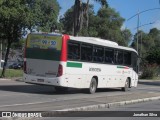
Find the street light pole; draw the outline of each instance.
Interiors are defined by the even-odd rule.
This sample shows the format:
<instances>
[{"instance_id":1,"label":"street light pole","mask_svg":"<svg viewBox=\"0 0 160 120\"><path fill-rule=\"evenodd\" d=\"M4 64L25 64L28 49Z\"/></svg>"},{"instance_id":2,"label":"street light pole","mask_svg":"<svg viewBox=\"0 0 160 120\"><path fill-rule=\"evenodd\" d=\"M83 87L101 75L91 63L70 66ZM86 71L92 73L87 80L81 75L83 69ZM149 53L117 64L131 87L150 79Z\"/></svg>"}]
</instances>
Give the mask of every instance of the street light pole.
<instances>
[{"instance_id":1,"label":"street light pole","mask_svg":"<svg viewBox=\"0 0 160 120\"><path fill-rule=\"evenodd\" d=\"M138 48L139 44L139 33L138 35L139 29L139 16L140 18L139 10L137 16L138 16L137 25L137 53L139 53L139 46Z\"/></svg>"}]
</instances>

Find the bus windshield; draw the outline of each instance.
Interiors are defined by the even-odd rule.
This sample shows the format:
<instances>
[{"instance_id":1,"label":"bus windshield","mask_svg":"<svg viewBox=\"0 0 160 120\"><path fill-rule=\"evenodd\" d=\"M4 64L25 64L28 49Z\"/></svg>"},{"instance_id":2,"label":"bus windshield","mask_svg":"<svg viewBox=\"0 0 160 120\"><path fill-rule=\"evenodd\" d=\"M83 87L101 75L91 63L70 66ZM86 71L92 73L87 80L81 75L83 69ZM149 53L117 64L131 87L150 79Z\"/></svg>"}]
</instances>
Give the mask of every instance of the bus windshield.
<instances>
[{"instance_id":1,"label":"bus windshield","mask_svg":"<svg viewBox=\"0 0 160 120\"><path fill-rule=\"evenodd\" d=\"M58 61L60 60L60 56L62 45L62 36L60 36L49 34L30 34L29 36L28 34L26 49L26 58L35 59L52 60Z\"/></svg>"}]
</instances>

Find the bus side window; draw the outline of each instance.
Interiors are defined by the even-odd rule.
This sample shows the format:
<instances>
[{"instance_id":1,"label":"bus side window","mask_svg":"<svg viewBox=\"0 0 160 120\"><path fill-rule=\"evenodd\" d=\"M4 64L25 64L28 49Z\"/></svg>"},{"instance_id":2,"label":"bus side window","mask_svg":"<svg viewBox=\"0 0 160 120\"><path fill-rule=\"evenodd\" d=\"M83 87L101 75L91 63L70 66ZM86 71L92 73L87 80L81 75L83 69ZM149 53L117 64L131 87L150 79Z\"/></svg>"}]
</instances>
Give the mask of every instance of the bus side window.
<instances>
[{"instance_id":1,"label":"bus side window","mask_svg":"<svg viewBox=\"0 0 160 120\"><path fill-rule=\"evenodd\" d=\"M123 65L123 52L120 50L115 50L114 54L115 58L114 56L115 60L114 58L115 62L114 60L115 64L122 65Z\"/></svg>"},{"instance_id":2,"label":"bus side window","mask_svg":"<svg viewBox=\"0 0 160 120\"><path fill-rule=\"evenodd\" d=\"M131 64L131 53L129 52L124 52L124 65L126 65L130 66Z\"/></svg>"},{"instance_id":3,"label":"bus side window","mask_svg":"<svg viewBox=\"0 0 160 120\"><path fill-rule=\"evenodd\" d=\"M104 60L104 48L103 47L95 46L94 45L93 56L93 60L94 62L98 62L102 63Z\"/></svg>"},{"instance_id":4,"label":"bus side window","mask_svg":"<svg viewBox=\"0 0 160 120\"><path fill-rule=\"evenodd\" d=\"M80 43L76 43L71 41L68 43L68 59L73 60L79 60L80 58Z\"/></svg>"},{"instance_id":5,"label":"bus side window","mask_svg":"<svg viewBox=\"0 0 160 120\"><path fill-rule=\"evenodd\" d=\"M92 45L86 44L83 43L81 46L81 60L84 61L92 61L92 57L93 47Z\"/></svg>"},{"instance_id":6,"label":"bus side window","mask_svg":"<svg viewBox=\"0 0 160 120\"><path fill-rule=\"evenodd\" d=\"M114 64L114 50L109 48L106 48L105 51L105 63L109 63Z\"/></svg>"}]
</instances>

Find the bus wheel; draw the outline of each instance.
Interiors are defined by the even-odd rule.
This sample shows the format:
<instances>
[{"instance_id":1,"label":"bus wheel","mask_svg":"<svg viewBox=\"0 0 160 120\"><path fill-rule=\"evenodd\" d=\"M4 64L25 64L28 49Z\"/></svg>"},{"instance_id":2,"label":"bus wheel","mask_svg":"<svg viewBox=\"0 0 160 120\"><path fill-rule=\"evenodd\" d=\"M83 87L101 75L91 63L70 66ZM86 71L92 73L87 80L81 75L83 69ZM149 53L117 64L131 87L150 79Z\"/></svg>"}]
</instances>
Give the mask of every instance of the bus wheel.
<instances>
[{"instance_id":1,"label":"bus wheel","mask_svg":"<svg viewBox=\"0 0 160 120\"><path fill-rule=\"evenodd\" d=\"M97 82L95 78L92 78L89 89L89 93L92 94L96 92L97 86Z\"/></svg>"},{"instance_id":2,"label":"bus wheel","mask_svg":"<svg viewBox=\"0 0 160 120\"><path fill-rule=\"evenodd\" d=\"M128 91L130 87L129 83L130 84L128 77L125 83L125 87L122 87L122 91Z\"/></svg>"},{"instance_id":3,"label":"bus wheel","mask_svg":"<svg viewBox=\"0 0 160 120\"><path fill-rule=\"evenodd\" d=\"M68 88L66 87L62 87L56 86L54 87L57 93L58 92L67 92L68 90Z\"/></svg>"}]
</instances>

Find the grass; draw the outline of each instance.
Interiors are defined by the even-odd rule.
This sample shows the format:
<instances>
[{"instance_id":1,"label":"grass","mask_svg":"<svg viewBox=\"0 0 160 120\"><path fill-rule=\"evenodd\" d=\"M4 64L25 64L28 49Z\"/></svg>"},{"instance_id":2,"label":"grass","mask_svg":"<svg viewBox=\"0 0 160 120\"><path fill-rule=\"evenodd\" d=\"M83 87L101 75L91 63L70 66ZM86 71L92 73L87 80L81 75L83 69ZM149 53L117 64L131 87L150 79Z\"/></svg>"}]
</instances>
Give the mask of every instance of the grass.
<instances>
[{"instance_id":1,"label":"grass","mask_svg":"<svg viewBox=\"0 0 160 120\"><path fill-rule=\"evenodd\" d=\"M11 78L22 77L23 75L23 70L19 70L11 69L6 69L5 76L5 78ZM0 73L2 73L2 70L0 70Z\"/></svg>"},{"instance_id":2,"label":"grass","mask_svg":"<svg viewBox=\"0 0 160 120\"><path fill-rule=\"evenodd\" d=\"M160 76L158 77L154 77L153 80L160 80Z\"/></svg>"}]
</instances>

